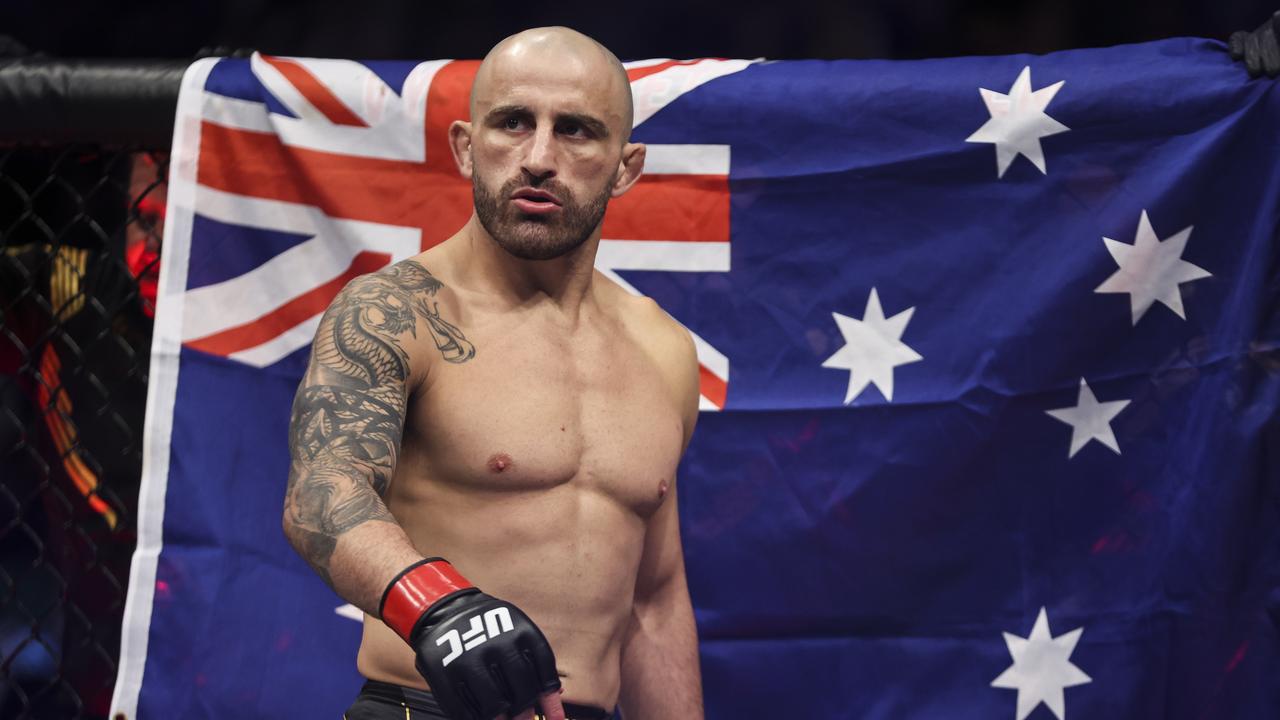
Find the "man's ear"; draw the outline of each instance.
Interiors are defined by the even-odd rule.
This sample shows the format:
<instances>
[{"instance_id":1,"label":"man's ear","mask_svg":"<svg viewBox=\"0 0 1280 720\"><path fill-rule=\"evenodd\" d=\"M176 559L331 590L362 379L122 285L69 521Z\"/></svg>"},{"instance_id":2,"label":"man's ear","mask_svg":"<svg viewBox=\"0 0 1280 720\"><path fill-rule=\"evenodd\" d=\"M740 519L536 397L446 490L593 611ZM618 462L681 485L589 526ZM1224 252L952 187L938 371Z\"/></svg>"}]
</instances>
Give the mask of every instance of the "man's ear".
<instances>
[{"instance_id":1,"label":"man's ear","mask_svg":"<svg viewBox=\"0 0 1280 720\"><path fill-rule=\"evenodd\" d=\"M471 123L463 121L454 121L449 127L449 140L452 153L461 175L467 180L471 180L473 172L471 145Z\"/></svg>"},{"instance_id":2,"label":"man's ear","mask_svg":"<svg viewBox=\"0 0 1280 720\"><path fill-rule=\"evenodd\" d=\"M611 192L611 197L618 197L626 193L642 175L646 154L646 145L638 143L628 143L623 146L623 152L619 164L618 174Z\"/></svg>"}]
</instances>

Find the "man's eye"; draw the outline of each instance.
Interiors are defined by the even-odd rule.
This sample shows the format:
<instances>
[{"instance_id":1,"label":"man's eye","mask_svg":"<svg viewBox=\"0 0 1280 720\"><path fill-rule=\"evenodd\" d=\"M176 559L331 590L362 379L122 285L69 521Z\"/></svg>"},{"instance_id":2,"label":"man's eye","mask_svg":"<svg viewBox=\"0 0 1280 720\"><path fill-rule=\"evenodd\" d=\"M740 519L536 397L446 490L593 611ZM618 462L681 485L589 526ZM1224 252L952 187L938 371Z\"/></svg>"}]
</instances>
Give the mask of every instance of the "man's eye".
<instances>
[{"instance_id":1,"label":"man's eye","mask_svg":"<svg viewBox=\"0 0 1280 720\"><path fill-rule=\"evenodd\" d=\"M585 130L581 125L573 124L566 124L561 126L560 131L563 134L575 137L585 135Z\"/></svg>"},{"instance_id":2,"label":"man's eye","mask_svg":"<svg viewBox=\"0 0 1280 720\"><path fill-rule=\"evenodd\" d=\"M523 123L520 119L516 118L509 118L504 121L504 127L509 130L517 130L522 127Z\"/></svg>"}]
</instances>

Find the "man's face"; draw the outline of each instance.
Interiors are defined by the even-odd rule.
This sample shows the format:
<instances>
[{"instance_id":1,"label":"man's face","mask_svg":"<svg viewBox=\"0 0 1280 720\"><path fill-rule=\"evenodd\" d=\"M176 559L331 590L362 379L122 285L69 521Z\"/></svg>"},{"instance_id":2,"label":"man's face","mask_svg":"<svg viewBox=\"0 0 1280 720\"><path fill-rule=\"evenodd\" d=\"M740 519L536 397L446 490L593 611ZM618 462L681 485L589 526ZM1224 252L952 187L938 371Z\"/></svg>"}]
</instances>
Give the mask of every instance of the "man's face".
<instances>
[{"instance_id":1,"label":"man's face","mask_svg":"<svg viewBox=\"0 0 1280 720\"><path fill-rule=\"evenodd\" d=\"M473 195L477 216L488 233L508 252L522 259L540 260L559 257L581 246L599 227L619 173L625 122L618 104L618 80L608 66L588 58L558 55L534 48L497 58L483 82L478 77L472 128Z\"/></svg>"}]
</instances>

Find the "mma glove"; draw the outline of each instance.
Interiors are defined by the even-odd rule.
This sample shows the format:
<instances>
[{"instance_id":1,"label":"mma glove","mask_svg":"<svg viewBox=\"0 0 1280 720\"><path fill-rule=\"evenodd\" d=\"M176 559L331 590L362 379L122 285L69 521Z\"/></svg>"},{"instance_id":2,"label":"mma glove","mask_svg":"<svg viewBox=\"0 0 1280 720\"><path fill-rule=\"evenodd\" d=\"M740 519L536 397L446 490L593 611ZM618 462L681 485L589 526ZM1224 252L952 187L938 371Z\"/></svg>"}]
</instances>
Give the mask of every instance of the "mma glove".
<instances>
[{"instance_id":1,"label":"mma glove","mask_svg":"<svg viewBox=\"0 0 1280 720\"><path fill-rule=\"evenodd\" d=\"M1257 78L1261 73L1273 78L1280 74L1280 43L1277 38L1280 34L1280 10L1258 28L1251 32L1241 31L1232 34L1227 42L1232 60L1244 60L1249 76Z\"/></svg>"},{"instance_id":2,"label":"mma glove","mask_svg":"<svg viewBox=\"0 0 1280 720\"><path fill-rule=\"evenodd\" d=\"M416 665L442 709L454 720L490 720L505 712L511 717L535 705L540 695L561 688L553 653L541 630L516 606L481 592L442 558L427 558L408 567L393 580L384 593L380 605L380 617L416 651Z\"/></svg>"}]
</instances>

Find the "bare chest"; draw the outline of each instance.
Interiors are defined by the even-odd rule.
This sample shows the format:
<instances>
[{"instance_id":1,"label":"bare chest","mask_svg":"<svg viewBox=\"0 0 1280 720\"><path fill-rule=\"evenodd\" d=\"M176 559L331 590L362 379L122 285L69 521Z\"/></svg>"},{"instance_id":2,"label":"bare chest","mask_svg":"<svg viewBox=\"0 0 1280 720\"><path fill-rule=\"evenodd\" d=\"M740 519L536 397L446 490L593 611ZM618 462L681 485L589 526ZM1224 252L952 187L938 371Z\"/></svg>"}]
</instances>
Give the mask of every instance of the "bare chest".
<instances>
[{"instance_id":1,"label":"bare chest","mask_svg":"<svg viewBox=\"0 0 1280 720\"><path fill-rule=\"evenodd\" d=\"M476 356L461 365L437 364L427 389L412 401L406 435L407 452L417 448L432 480L475 492L531 492L569 484L598 494L645 518L658 507L675 474L684 434L678 404L656 363L625 334L602 332L579 333L568 337L534 327L501 326L475 335Z\"/></svg>"}]
</instances>

